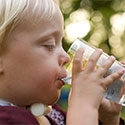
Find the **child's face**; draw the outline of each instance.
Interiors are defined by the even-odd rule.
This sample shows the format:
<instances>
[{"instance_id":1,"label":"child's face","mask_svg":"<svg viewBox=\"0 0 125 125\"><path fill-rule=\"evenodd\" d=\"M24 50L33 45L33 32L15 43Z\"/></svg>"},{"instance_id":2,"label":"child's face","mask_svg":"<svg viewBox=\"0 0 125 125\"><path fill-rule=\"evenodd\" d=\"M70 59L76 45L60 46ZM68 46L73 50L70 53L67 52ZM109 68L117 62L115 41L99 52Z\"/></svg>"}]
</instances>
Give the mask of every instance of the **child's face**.
<instances>
[{"instance_id":1,"label":"child's face","mask_svg":"<svg viewBox=\"0 0 125 125\"><path fill-rule=\"evenodd\" d=\"M28 105L37 102L41 102L45 104L52 104L58 99L60 92L60 90L64 83L60 79L66 76L66 72L64 66L69 60L69 57L62 48L61 41L63 34L63 23L62 16L58 8L56 8L56 12L54 16L51 21L43 20L45 21L37 22L36 25L35 25L30 22L24 20L24 23L22 23L12 32L11 37L10 37L8 42L10 42L9 47L7 51L3 56L4 80L4 84L6 87L6 98L15 103L18 105Z\"/></svg>"}]
</instances>

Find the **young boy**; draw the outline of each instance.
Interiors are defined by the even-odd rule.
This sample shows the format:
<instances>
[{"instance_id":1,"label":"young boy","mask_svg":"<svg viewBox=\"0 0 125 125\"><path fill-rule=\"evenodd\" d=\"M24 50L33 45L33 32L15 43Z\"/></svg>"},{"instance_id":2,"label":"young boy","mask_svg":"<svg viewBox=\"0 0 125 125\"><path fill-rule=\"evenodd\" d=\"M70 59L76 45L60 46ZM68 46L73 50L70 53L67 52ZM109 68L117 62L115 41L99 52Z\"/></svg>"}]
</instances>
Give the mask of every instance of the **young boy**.
<instances>
[{"instance_id":1,"label":"young boy","mask_svg":"<svg viewBox=\"0 0 125 125\"><path fill-rule=\"evenodd\" d=\"M53 0L0 0L0 124L39 124L46 125L50 124L49 117L44 115L40 117L34 115L34 108L31 108L34 104L40 104L41 107L43 104L47 106L52 105L56 103L60 95L60 91L64 83L61 79L67 76L66 75L65 64L69 62L69 57L62 47L63 27L63 17L58 7ZM108 76L109 77L103 78L104 75L115 60L112 56L96 71L94 69L97 61L102 54L102 50L98 49L94 53L90 58L85 69L82 71L81 65L82 61L82 57L84 50L79 49L76 54L74 58L73 69L72 87L71 94L69 100L69 105L67 115L67 119L65 124L70 125L98 125L98 111L100 107L100 119L102 124L115 125L119 125L119 118L120 114L121 106L114 104L112 104L114 107L106 105L105 107L101 105L102 99L106 88L115 80L119 78L123 75L124 71L119 71ZM107 112L109 114L108 121L106 118ZM41 110L38 105L37 106L38 110ZM30 109L26 107L31 107ZM102 117L104 114L104 118Z\"/></svg>"}]
</instances>

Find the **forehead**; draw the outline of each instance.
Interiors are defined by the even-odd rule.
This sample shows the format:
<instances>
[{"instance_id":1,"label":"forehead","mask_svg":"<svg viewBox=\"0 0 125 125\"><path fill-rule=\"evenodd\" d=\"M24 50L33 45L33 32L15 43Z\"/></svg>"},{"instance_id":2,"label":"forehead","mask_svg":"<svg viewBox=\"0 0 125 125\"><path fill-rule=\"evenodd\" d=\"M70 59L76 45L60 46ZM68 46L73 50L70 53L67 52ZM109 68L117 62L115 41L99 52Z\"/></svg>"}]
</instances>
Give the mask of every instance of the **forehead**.
<instances>
[{"instance_id":1,"label":"forehead","mask_svg":"<svg viewBox=\"0 0 125 125\"><path fill-rule=\"evenodd\" d=\"M44 38L51 35L55 35L54 34L59 37L63 37L63 32L64 26L63 22L64 23L62 14L59 8L54 3L53 13L51 10L49 13L51 15L46 15L42 16L42 12L38 9L38 10L36 9L33 14L29 13L28 13L22 16L21 19L21 20L15 28L11 33L9 39L12 39L13 41L13 38L16 39L20 38L20 34L25 34L25 37L28 32L28 36L30 36L31 38L30 34L32 34L32 36L35 39L39 39ZM30 12L31 7L28 11L29 12ZM47 12L46 10L46 14L48 14L48 10Z\"/></svg>"}]
</instances>

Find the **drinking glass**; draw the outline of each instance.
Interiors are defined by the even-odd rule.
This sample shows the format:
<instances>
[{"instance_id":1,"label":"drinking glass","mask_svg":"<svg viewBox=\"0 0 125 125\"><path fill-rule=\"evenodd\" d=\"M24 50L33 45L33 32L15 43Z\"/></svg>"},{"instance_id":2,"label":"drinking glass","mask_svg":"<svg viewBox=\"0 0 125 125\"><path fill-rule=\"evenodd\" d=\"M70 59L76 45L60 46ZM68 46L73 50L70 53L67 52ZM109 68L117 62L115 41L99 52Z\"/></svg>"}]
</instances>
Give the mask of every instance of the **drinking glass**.
<instances>
[{"instance_id":1,"label":"drinking glass","mask_svg":"<svg viewBox=\"0 0 125 125\"><path fill-rule=\"evenodd\" d=\"M81 39L76 39L70 47L67 53L68 53L71 59L70 64L69 62L66 66L67 72L67 77L63 79L64 82L71 85L71 81L72 75L71 73L72 69L72 64L73 58L77 49L80 48L84 48L85 51L83 55L82 66L83 70L89 58L95 50L96 49L95 47L91 45L87 42ZM105 98L112 101L122 105L125 106L125 74L123 74L121 78L113 82L107 89L104 95ZM112 73L118 71L116 70L124 69L124 67L120 62L116 61L115 61L104 76L105 77ZM99 59L96 65L96 69L97 68L110 56L105 53L103 53Z\"/></svg>"}]
</instances>

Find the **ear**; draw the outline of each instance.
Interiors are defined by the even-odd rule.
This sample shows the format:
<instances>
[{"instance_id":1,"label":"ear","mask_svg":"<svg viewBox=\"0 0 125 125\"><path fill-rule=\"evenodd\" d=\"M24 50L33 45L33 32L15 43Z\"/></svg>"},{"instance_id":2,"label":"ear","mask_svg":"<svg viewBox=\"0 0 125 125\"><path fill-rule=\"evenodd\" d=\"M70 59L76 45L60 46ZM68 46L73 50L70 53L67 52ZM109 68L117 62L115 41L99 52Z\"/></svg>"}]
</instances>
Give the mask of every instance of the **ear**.
<instances>
[{"instance_id":1,"label":"ear","mask_svg":"<svg viewBox=\"0 0 125 125\"><path fill-rule=\"evenodd\" d=\"M0 58L0 74L3 73L3 61L1 55Z\"/></svg>"}]
</instances>

